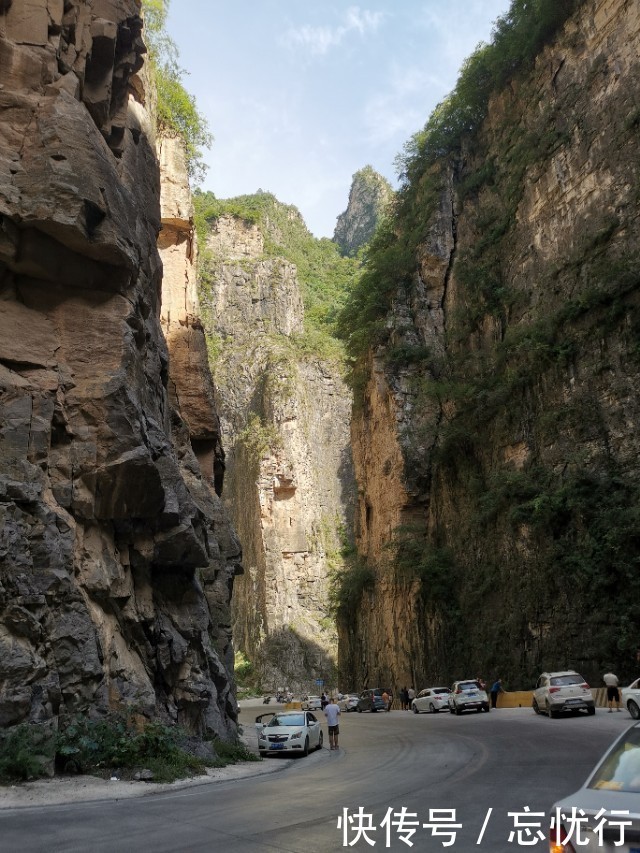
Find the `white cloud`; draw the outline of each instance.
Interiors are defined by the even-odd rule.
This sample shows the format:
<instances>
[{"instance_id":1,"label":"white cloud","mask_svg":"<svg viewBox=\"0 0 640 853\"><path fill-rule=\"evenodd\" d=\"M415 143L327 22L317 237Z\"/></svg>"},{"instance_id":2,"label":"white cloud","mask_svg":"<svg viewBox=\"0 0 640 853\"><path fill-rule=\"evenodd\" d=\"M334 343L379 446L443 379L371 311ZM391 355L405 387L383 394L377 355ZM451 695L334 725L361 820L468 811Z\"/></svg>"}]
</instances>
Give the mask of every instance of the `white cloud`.
<instances>
[{"instance_id":1,"label":"white cloud","mask_svg":"<svg viewBox=\"0 0 640 853\"><path fill-rule=\"evenodd\" d=\"M317 26L303 25L299 27L290 27L283 37L283 43L291 47L305 47L314 55L324 55L331 49L338 46L352 33L356 33L363 37L369 32L375 32L384 18L384 13L361 9L357 5L348 8L344 16L343 23L333 27L329 26Z\"/></svg>"},{"instance_id":2,"label":"white cloud","mask_svg":"<svg viewBox=\"0 0 640 853\"><path fill-rule=\"evenodd\" d=\"M380 145L395 139L400 145L412 134L422 127L435 105L447 93L448 88L444 79L424 68L418 67L402 68L396 65L391 69L389 82L385 89L378 91L367 100L364 110L364 121L369 143Z\"/></svg>"}]
</instances>

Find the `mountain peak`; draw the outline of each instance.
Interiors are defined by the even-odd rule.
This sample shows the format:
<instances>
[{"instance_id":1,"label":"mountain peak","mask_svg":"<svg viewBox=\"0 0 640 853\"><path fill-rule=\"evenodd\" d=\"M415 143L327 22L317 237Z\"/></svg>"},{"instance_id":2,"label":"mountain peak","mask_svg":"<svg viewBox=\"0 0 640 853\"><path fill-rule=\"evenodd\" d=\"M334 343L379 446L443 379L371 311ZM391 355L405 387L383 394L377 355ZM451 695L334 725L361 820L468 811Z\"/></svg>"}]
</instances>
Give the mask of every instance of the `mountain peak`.
<instances>
[{"instance_id":1,"label":"mountain peak","mask_svg":"<svg viewBox=\"0 0 640 853\"><path fill-rule=\"evenodd\" d=\"M387 180L368 164L353 175L348 204L346 211L339 215L334 233L333 241L338 245L343 255L355 255L360 248L371 239L382 216L393 195L393 189Z\"/></svg>"}]
</instances>

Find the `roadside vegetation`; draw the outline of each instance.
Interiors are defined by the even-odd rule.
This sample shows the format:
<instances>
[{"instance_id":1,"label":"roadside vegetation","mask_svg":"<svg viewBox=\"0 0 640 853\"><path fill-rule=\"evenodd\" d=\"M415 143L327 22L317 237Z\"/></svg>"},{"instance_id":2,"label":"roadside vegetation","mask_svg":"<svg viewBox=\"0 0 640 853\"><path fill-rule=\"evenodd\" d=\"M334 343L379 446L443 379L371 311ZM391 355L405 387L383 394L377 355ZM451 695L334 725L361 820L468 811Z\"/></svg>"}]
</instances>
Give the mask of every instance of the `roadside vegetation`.
<instances>
[{"instance_id":1,"label":"roadside vegetation","mask_svg":"<svg viewBox=\"0 0 640 853\"><path fill-rule=\"evenodd\" d=\"M133 779L137 772L147 771L146 778L154 782L170 782L180 778L204 774L207 768L223 767L232 763L261 760L240 741L229 742L218 739L202 741L189 735L178 726L169 726L157 721L149 721L133 713L114 714L95 720L79 717L68 722L56 733L39 724L25 723L0 732L0 784L10 784L50 775L52 769L64 774L82 774Z\"/></svg>"}]
</instances>

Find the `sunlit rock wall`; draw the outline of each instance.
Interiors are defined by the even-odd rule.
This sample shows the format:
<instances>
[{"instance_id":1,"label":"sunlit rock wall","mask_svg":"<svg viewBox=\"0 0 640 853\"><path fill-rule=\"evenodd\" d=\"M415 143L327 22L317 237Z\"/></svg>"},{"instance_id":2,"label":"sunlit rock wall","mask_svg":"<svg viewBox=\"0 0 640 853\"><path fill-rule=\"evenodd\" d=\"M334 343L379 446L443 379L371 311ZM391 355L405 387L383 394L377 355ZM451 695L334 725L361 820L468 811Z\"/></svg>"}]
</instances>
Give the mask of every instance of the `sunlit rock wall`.
<instances>
[{"instance_id":1,"label":"sunlit rock wall","mask_svg":"<svg viewBox=\"0 0 640 853\"><path fill-rule=\"evenodd\" d=\"M493 99L480 139L423 181L437 187L438 203L423 223L412 288L399 288L387 319L388 342L370 355L364 403L353 420L353 450L359 489L357 546L377 570L375 582L362 591L361 604L341 626L341 664L356 683L426 686L426 682L449 683L456 678L502 675L512 687L530 687L540 669L574 667L593 680L612 662L629 677L633 676L637 636L635 523L632 518L638 475L638 298L640 235L638 212L638 109L640 8L625 0L588 0L537 59L533 70ZM384 548L398 535L406 542L404 566L390 565ZM388 358L400 347L414 358Z\"/></svg>"},{"instance_id":2,"label":"sunlit rock wall","mask_svg":"<svg viewBox=\"0 0 640 853\"><path fill-rule=\"evenodd\" d=\"M234 642L253 664L264 689L313 690L317 678L329 685L336 683L336 634L329 607L329 575L340 559L341 538L353 513L354 485L349 440L350 395L336 366L299 353L294 340L303 333L303 306L295 266L280 258L263 257L263 235L256 225L223 216L214 223L208 247L212 257L207 277L210 281L207 321L226 451L225 500L243 545L244 576L236 580L234 591Z\"/></svg>"}]
</instances>

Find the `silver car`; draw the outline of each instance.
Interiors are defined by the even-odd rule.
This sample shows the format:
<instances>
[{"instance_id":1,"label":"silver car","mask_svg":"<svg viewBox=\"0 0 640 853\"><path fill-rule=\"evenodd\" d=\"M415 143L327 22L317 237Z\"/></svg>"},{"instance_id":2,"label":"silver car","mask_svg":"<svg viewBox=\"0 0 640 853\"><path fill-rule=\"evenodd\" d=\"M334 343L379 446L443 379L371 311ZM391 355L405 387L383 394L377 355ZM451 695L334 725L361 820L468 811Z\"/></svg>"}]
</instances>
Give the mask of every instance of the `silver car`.
<instances>
[{"instance_id":1,"label":"silver car","mask_svg":"<svg viewBox=\"0 0 640 853\"><path fill-rule=\"evenodd\" d=\"M598 851L602 853L640 853L640 723L636 723L619 737L604 755L583 786L574 793L555 804L551 813L551 824L549 838L549 850L567 853Z\"/></svg>"},{"instance_id":2,"label":"silver car","mask_svg":"<svg viewBox=\"0 0 640 853\"><path fill-rule=\"evenodd\" d=\"M534 691L532 703L533 710L538 714L545 713L551 718L557 717L562 713L574 712L580 710L586 710L589 715L595 714L595 701L589 685L581 675L574 671L562 671L558 672L544 672L539 678Z\"/></svg>"}]
</instances>

